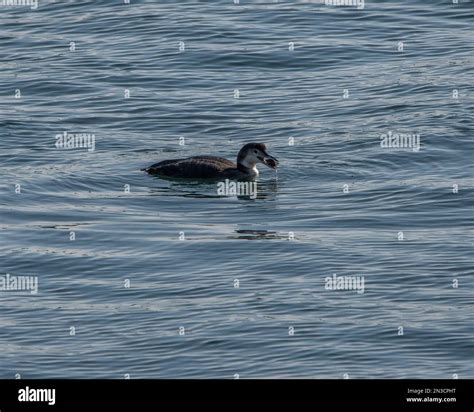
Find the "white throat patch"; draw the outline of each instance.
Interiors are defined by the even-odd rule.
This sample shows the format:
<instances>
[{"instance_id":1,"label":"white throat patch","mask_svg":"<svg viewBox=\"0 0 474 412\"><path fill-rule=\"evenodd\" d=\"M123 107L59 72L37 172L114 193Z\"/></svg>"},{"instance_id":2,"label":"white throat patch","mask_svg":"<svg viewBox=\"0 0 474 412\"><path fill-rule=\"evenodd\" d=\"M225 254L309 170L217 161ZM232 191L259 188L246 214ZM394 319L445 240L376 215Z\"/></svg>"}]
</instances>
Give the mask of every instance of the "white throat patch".
<instances>
[{"instance_id":1,"label":"white throat patch","mask_svg":"<svg viewBox=\"0 0 474 412\"><path fill-rule=\"evenodd\" d=\"M252 174L257 175L259 174L255 163L251 163L244 161L240 163L244 166L244 167L252 172Z\"/></svg>"}]
</instances>

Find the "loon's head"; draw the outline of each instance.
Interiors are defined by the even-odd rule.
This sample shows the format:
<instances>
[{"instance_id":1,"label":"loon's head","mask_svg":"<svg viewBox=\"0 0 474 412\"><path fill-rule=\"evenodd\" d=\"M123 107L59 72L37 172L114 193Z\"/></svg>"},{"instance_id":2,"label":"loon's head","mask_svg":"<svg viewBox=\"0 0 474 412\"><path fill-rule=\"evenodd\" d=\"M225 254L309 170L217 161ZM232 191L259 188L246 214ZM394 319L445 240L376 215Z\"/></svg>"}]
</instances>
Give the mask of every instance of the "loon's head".
<instances>
[{"instance_id":1,"label":"loon's head","mask_svg":"<svg viewBox=\"0 0 474 412\"><path fill-rule=\"evenodd\" d=\"M273 169L277 168L279 163L277 159L267 153L265 144L261 143L248 143L242 147L238 154L237 161L237 165L239 169L248 173L253 173L258 175L258 171L256 167L256 163L261 163Z\"/></svg>"}]
</instances>

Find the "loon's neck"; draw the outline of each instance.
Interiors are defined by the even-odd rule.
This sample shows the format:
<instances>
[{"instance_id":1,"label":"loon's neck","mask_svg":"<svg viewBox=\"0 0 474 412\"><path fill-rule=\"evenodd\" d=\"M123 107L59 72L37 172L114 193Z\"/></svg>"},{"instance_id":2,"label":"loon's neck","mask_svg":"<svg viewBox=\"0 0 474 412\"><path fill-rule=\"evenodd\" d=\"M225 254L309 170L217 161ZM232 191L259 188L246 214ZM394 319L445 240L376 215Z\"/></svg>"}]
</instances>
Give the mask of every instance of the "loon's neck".
<instances>
[{"instance_id":1,"label":"loon's neck","mask_svg":"<svg viewBox=\"0 0 474 412\"><path fill-rule=\"evenodd\" d=\"M242 172L251 175L258 176L259 173L257 169L255 164L251 165L246 165L240 162L238 163L237 164L237 169Z\"/></svg>"}]
</instances>

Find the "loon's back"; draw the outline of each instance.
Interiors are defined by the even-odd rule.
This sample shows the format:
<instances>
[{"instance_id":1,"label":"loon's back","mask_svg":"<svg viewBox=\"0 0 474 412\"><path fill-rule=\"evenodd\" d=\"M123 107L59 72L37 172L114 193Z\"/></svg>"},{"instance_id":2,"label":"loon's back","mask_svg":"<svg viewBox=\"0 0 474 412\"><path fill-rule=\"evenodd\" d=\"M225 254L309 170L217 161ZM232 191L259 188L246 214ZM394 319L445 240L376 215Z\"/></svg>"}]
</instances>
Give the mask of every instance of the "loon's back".
<instances>
[{"instance_id":1,"label":"loon's back","mask_svg":"<svg viewBox=\"0 0 474 412\"><path fill-rule=\"evenodd\" d=\"M231 161L224 158L212 156L197 156L189 158L165 160L150 166L144 170L151 174L156 174L164 176L182 178L191 178L204 179L217 178L236 177L242 173L238 169L236 164Z\"/></svg>"}]
</instances>

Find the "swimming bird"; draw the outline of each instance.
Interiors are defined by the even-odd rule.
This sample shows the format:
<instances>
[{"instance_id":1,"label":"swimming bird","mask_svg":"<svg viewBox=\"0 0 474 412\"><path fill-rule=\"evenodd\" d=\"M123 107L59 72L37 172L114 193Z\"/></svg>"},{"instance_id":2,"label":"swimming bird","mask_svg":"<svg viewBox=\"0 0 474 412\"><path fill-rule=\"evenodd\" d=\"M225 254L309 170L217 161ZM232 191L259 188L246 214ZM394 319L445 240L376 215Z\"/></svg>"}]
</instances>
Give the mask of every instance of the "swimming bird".
<instances>
[{"instance_id":1,"label":"swimming bird","mask_svg":"<svg viewBox=\"0 0 474 412\"><path fill-rule=\"evenodd\" d=\"M273 169L277 168L279 163L276 158L268 154L265 144L261 143L248 143L243 146L239 152L237 158L237 164L224 158L213 156L197 156L181 159L177 159L165 160L142 169L148 173L169 177L184 178L211 179L226 178L234 179L251 178L258 176L257 163L261 163Z\"/></svg>"}]
</instances>

